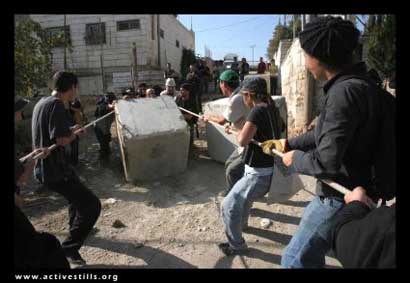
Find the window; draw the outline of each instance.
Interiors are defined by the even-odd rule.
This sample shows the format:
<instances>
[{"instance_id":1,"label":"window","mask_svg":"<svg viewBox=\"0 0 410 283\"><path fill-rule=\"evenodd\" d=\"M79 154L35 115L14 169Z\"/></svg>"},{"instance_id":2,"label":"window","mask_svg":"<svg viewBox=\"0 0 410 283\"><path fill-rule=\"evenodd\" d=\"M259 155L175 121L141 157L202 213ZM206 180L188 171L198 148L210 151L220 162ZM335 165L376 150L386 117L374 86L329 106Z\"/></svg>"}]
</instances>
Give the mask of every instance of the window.
<instances>
[{"instance_id":1,"label":"window","mask_svg":"<svg viewBox=\"0 0 410 283\"><path fill-rule=\"evenodd\" d=\"M134 20L130 20L117 22L117 31L131 30L136 29L140 29L140 20L138 19Z\"/></svg>"},{"instance_id":2,"label":"window","mask_svg":"<svg viewBox=\"0 0 410 283\"><path fill-rule=\"evenodd\" d=\"M51 38L52 42L52 47L63 47L66 46L64 45L66 39L67 45L71 45L70 28L69 26L63 26L61 27L54 27L48 28L46 29L47 35L47 36Z\"/></svg>"},{"instance_id":3,"label":"window","mask_svg":"<svg viewBox=\"0 0 410 283\"><path fill-rule=\"evenodd\" d=\"M179 48L180 46L180 44L178 40L176 40L176 47Z\"/></svg>"},{"instance_id":4,"label":"window","mask_svg":"<svg viewBox=\"0 0 410 283\"><path fill-rule=\"evenodd\" d=\"M86 24L86 35L85 40L87 45L91 45L104 44L106 43L105 27L105 23L95 23L91 24Z\"/></svg>"},{"instance_id":5,"label":"window","mask_svg":"<svg viewBox=\"0 0 410 283\"><path fill-rule=\"evenodd\" d=\"M161 28L160 30L160 37L163 38L164 38L164 32Z\"/></svg>"}]
</instances>

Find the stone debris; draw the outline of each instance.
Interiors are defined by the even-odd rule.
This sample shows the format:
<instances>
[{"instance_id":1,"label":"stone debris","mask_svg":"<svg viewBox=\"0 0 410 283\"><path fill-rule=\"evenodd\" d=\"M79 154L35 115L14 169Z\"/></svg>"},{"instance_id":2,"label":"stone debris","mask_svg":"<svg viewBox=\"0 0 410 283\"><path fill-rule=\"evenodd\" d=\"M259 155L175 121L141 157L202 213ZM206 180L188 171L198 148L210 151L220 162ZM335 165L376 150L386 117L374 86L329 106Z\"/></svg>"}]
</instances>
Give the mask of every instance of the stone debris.
<instances>
[{"instance_id":1,"label":"stone debris","mask_svg":"<svg viewBox=\"0 0 410 283\"><path fill-rule=\"evenodd\" d=\"M104 200L104 204L113 204L117 202L117 200L113 198L111 198L107 199L105 202Z\"/></svg>"},{"instance_id":2,"label":"stone debris","mask_svg":"<svg viewBox=\"0 0 410 283\"><path fill-rule=\"evenodd\" d=\"M273 222L269 219L265 218L263 218L260 223L260 226L265 229L269 227L272 223Z\"/></svg>"}]
</instances>

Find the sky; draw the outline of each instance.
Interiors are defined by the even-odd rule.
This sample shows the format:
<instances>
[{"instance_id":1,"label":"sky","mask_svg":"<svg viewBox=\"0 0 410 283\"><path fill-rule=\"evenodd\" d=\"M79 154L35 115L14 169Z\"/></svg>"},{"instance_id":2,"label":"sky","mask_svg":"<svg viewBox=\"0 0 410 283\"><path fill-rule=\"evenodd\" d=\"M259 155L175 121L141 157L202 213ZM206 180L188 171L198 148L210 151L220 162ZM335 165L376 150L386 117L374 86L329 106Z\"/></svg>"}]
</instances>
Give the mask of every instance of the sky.
<instances>
[{"instance_id":1,"label":"sky","mask_svg":"<svg viewBox=\"0 0 410 283\"><path fill-rule=\"evenodd\" d=\"M177 19L190 30L192 18L192 28L195 33L195 52L201 56L204 56L205 44L211 51L213 60L222 60L227 53L234 53L238 55L238 61L244 56L248 62L253 61L259 61L259 57L263 57L266 62L268 58L266 57L268 42L273 36L274 27L278 24L280 17L283 24L284 19L284 15L253 15L249 14L243 15L189 15L179 14ZM355 25L362 30L361 25ZM251 46L254 46L253 55ZM290 20L290 15L288 15L287 20Z\"/></svg>"},{"instance_id":2,"label":"sky","mask_svg":"<svg viewBox=\"0 0 410 283\"><path fill-rule=\"evenodd\" d=\"M204 56L205 44L211 51L213 60L222 60L227 53L234 53L238 55L238 61L244 56L248 62L252 61L252 47L254 44L254 52L253 57L255 61L259 61L259 57L263 57L266 62L266 57L268 42L272 38L274 29L278 22L280 15L194 15L187 15L179 14L178 18L189 30L191 26L191 16L192 18L192 28L195 33L195 43L196 53Z\"/></svg>"}]
</instances>

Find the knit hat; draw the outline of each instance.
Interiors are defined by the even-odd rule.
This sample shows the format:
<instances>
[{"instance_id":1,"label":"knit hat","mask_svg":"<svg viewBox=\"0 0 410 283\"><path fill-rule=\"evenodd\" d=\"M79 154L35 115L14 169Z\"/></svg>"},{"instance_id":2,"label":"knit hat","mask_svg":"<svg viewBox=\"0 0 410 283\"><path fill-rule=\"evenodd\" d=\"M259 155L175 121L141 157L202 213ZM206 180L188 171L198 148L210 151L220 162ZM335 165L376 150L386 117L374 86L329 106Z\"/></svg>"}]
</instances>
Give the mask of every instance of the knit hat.
<instances>
[{"instance_id":1,"label":"knit hat","mask_svg":"<svg viewBox=\"0 0 410 283\"><path fill-rule=\"evenodd\" d=\"M357 46L360 33L358 29L354 26L352 22L338 17L327 16L319 18L312 22L307 24L305 28L299 35L301 46L306 53L324 63L331 66L339 66L344 64L351 56L354 50Z\"/></svg>"},{"instance_id":2,"label":"knit hat","mask_svg":"<svg viewBox=\"0 0 410 283\"><path fill-rule=\"evenodd\" d=\"M222 72L219 78L220 81L224 81L230 84L239 85L239 76L235 71L229 70L225 70L227 71Z\"/></svg>"},{"instance_id":3,"label":"knit hat","mask_svg":"<svg viewBox=\"0 0 410 283\"><path fill-rule=\"evenodd\" d=\"M243 80L241 90L239 91L244 92L250 92L255 93L257 97L262 97L267 96L267 84L266 80L261 77L250 76L252 77L247 77Z\"/></svg>"},{"instance_id":4,"label":"knit hat","mask_svg":"<svg viewBox=\"0 0 410 283\"><path fill-rule=\"evenodd\" d=\"M165 85L167 86L171 86L175 87L176 85L175 80L172 78L168 78L166 81Z\"/></svg>"},{"instance_id":5,"label":"knit hat","mask_svg":"<svg viewBox=\"0 0 410 283\"><path fill-rule=\"evenodd\" d=\"M21 111L29 102L29 100L27 100L17 95L15 97L15 112Z\"/></svg>"}]
</instances>

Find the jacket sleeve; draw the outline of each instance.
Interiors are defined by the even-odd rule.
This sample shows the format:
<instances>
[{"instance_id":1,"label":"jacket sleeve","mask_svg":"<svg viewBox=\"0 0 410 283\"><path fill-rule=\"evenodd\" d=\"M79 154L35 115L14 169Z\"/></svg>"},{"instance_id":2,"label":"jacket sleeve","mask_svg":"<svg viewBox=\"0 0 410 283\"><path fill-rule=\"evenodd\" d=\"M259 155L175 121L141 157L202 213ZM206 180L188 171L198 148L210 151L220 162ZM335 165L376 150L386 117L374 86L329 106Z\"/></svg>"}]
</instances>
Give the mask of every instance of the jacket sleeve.
<instances>
[{"instance_id":1,"label":"jacket sleeve","mask_svg":"<svg viewBox=\"0 0 410 283\"><path fill-rule=\"evenodd\" d=\"M383 206L370 211L369 207L358 201L353 201L344 207L335 217L332 223L331 232L331 244L337 258L345 268L375 268L379 267L384 268L391 268L395 266L395 216L394 209L389 207Z\"/></svg>"},{"instance_id":2,"label":"jacket sleeve","mask_svg":"<svg viewBox=\"0 0 410 283\"><path fill-rule=\"evenodd\" d=\"M322 126L319 133L317 133L316 146L312 151L304 152L298 149L294 153L291 167L295 172L316 177L328 177L337 174L341 166L344 155L348 146L352 141L353 135L358 126L360 113L358 105L359 101L354 101L354 93L360 93L352 88L338 86L329 96L327 100L322 119ZM311 136L304 141L299 143L303 145L311 145Z\"/></svg>"},{"instance_id":3,"label":"jacket sleeve","mask_svg":"<svg viewBox=\"0 0 410 283\"><path fill-rule=\"evenodd\" d=\"M301 135L294 138L288 140L288 144L290 148L290 150L297 150L308 151L314 148L315 146L315 141L314 130L311 130Z\"/></svg>"},{"instance_id":4,"label":"jacket sleeve","mask_svg":"<svg viewBox=\"0 0 410 283\"><path fill-rule=\"evenodd\" d=\"M339 211L333 222L332 227L332 239L335 240L338 233L341 228L345 224L354 220L359 220L365 217L370 211L370 210L366 205L359 201L354 201L344 206L341 211ZM336 241L332 241L333 244Z\"/></svg>"}]
</instances>

